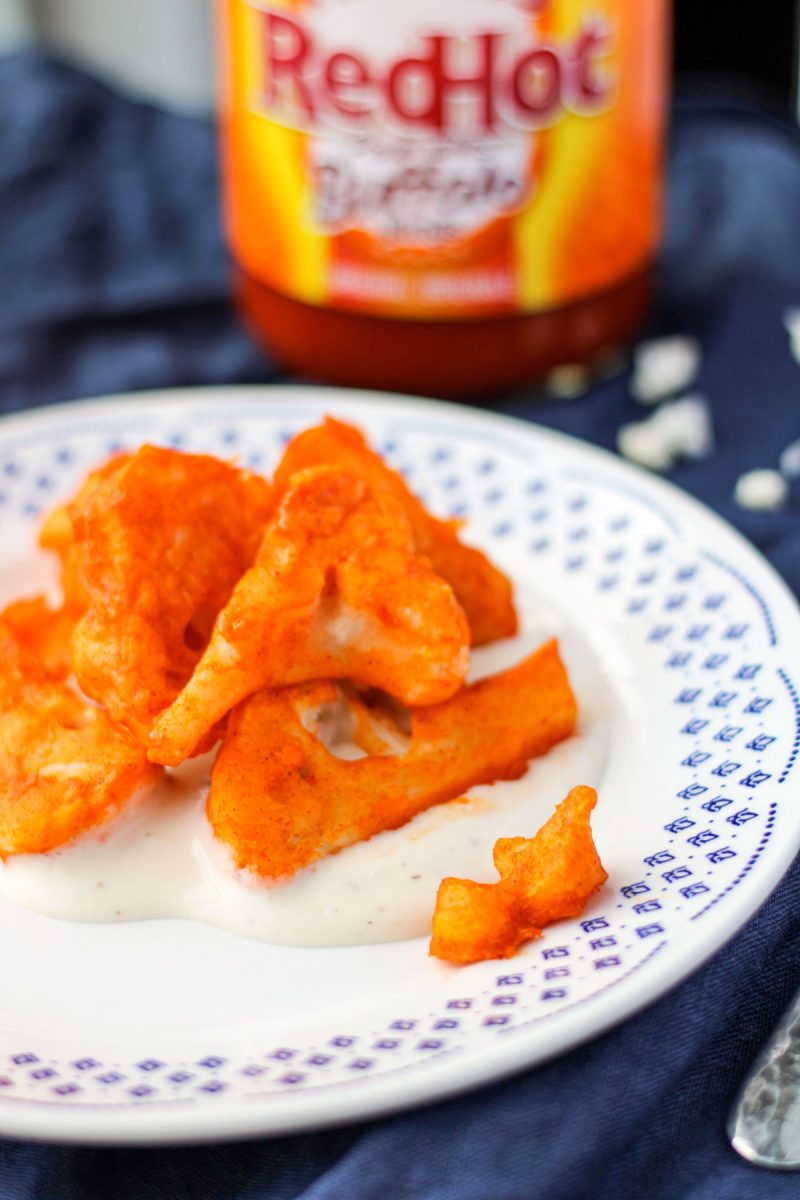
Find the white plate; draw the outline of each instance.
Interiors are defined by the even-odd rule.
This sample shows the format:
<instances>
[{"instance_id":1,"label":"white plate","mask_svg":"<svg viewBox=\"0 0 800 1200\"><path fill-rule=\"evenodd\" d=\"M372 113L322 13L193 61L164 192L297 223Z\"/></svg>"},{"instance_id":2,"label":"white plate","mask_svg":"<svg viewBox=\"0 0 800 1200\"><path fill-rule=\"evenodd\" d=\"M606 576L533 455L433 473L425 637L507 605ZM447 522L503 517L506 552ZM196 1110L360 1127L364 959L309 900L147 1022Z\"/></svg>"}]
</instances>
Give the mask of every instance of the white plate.
<instances>
[{"instance_id":1,"label":"white plate","mask_svg":"<svg viewBox=\"0 0 800 1200\"><path fill-rule=\"evenodd\" d=\"M129 396L30 413L0 423L1 600L18 590L21 574L35 591L44 569L31 548L39 514L72 489L85 470L116 448L151 441L225 454L269 471L287 437L327 411L358 422L437 512L467 517L470 537L490 551L515 580L521 609L542 602L557 609L588 642L607 679L613 737L593 828L611 879L580 920L556 925L514 959L457 969L429 959L425 940L351 948L295 949L247 941L216 929L174 920L114 925L72 925L0 905L4 970L0 979L0 1131L5 1135L99 1142L202 1140L301 1129L361 1118L441 1097L532 1065L602 1031L658 997L727 940L775 886L800 844L798 775L800 624L794 599L765 562L732 529L679 491L576 441L506 418L438 403L299 387L215 389Z\"/></svg>"}]
</instances>

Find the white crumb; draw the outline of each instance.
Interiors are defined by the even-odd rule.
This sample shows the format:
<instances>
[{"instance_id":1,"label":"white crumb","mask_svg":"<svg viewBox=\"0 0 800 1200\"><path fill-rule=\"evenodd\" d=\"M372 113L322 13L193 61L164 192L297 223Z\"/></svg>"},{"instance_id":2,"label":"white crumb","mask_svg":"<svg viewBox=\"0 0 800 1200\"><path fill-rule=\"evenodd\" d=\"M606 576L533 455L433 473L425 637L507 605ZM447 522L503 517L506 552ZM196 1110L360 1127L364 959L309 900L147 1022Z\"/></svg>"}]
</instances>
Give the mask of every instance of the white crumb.
<instances>
[{"instance_id":1,"label":"white crumb","mask_svg":"<svg viewBox=\"0 0 800 1200\"><path fill-rule=\"evenodd\" d=\"M552 369L546 376L545 385L547 391L558 398L567 399L573 398L588 390L591 382L591 373L588 368L580 364L564 364Z\"/></svg>"},{"instance_id":2,"label":"white crumb","mask_svg":"<svg viewBox=\"0 0 800 1200\"><path fill-rule=\"evenodd\" d=\"M769 512L778 510L785 504L789 490L787 482L778 471L770 469L755 469L741 475L737 480L734 491L734 499L740 507L752 510Z\"/></svg>"},{"instance_id":3,"label":"white crumb","mask_svg":"<svg viewBox=\"0 0 800 1200\"><path fill-rule=\"evenodd\" d=\"M666 471L681 459L702 459L708 457L714 449L714 437L710 408L705 398L697 393L663 405L645 420L623 425L617 435L617 449L627 459L655 471Z\"/></svg>"},{"instance_id":4,"label":"white crumb","mask_svg":"<svg viewBox=\"0 0 800 1200\"><path fill-rule=\"evenodd\" d=\"M793 306L784 310L783 315L783 322L786 329L792 339L800 338L800 306Z\"/></svg>"},{"instance_id":5,"label":"white crumb","mask_svg":"<svg viewBox=\"0 0 800 1200\"><path fill-rule=\"evenodd\" d=\"M779 461L779 469L784 477L791 480L800 478L800 439L797 439L786 447L781 454Z\"/></svg>"},{"instance_id":6,"label":"white crumb","mask_svg":"<svg viewBox=\"0 0 800 1200\"><path fill-rule=\"evenodd\" d=\"M791 355L796 361L800 362L800 307L791 307L783 311L783 323L789 336L789 346Z\"/></svg>"},{"instance_id":7,"label":"white crumb","mask_svg":"<svg viewBox=\"0 0 800 1200\"><path fill-rule=\"evenodd\" d=\"M617 449L628 460L655 471L667 471L672 464L673 458L671 450L658 431L651 428L651 420L626 424L620 427L617 436Z\"/></svg>"},{"instance_id":8,"label":"white crumb","mask_svg":"<svg viewBox=\"0 0 800 1200\"><path fill-rule=\"evenodd\" d=\"M701 360L701 349L698 340L690 336L679 335L641 342L633 351L634 368L630 384L631 395L642 404L651 405L679 392L692 384L698 372Z\"/></svg>"}]
</instances>

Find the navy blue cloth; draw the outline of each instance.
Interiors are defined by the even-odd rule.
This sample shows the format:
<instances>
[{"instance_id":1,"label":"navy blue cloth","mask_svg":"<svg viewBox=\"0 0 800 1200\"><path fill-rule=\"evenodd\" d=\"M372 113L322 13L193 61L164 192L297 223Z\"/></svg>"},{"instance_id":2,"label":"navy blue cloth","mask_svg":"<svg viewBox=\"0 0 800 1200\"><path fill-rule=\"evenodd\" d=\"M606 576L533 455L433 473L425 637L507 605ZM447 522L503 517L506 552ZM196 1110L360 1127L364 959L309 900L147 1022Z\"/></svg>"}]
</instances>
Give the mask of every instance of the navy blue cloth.
<instances>
[{"instance_id":1,"label":"navy blue cloth","mask_svg":"<svg viewBox=\"0 0 800 1200\"><path fill-rule=\"evenodd\" d=\"M637 1200L756 1200L800 1196L800 1176L767 1173L743 1164L727 1146L723 1124L741 1077L800 980L800 869L795 865L759 914L713 960L661 1001L615 1030L545 1066L470 1095L408 1114L325 1133L213 1147L142 1149L78 1149L0 1141L1 1200L388 1200ZM92 394L157 386L275 379L279 373L245 335L231 310L226 263L218 227L215 146L210 125L131 103L62 65L26 54L0 61L0 412ZM670 158L669 222L654 330L696 332L705 347L700 387L712 402L719 449L710 461L678 467L672 477L740 527L800 592L800 494L778 515L744 514L732 502L734 480L743 469L774 465L783 446L800 435L800 367L791 359L781 321L783 307L800 303L800 138L790 126L728 103L694 99L677 106ZM530 391L508 397L501 408L611 448L620 422L641 416L622 376L573 401L543 403Z\"/></svg>"}]
</instances>

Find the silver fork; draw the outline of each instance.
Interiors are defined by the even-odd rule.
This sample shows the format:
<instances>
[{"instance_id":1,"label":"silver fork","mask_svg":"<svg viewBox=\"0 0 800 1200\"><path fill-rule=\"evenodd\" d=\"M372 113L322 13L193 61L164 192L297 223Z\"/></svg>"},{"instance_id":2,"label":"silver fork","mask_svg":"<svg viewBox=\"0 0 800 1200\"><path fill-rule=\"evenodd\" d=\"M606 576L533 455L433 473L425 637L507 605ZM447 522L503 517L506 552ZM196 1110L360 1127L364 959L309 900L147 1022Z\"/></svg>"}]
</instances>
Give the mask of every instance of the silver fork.
<instances>
[{"instance_id":1,"label":"silver fork","mask_svg":"<svg viewBox=\"0 0 800 1200\"><path fill-rule=\"evenodd\" d=\"M800 992L798 992L773 1033L742 1087L729 1119L728 1134L734 1149L747 1160L757 1165L782 1170L800 1169Z\"/></svg>"}]
</instances>

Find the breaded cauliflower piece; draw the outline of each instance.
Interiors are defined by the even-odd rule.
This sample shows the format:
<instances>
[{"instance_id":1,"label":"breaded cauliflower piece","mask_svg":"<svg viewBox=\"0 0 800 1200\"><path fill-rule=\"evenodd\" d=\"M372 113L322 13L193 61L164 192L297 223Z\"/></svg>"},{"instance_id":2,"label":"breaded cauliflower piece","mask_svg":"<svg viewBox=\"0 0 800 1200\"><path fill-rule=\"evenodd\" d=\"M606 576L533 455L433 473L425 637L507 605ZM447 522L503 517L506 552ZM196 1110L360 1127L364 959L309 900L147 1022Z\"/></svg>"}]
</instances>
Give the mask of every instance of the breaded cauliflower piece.
<instances>
[{"instance_id":1,"label":"breaded cauliflower piece","mask_svg":"<svg viewBox=\"0 0 800 1200\"><path fill-rule=\"evenodd\" d=\"M160 772L148 762L143 751L125 731L114 726L105 713L62 682L50 676L40 660L18 638L8 623L0 617L0 859L12 854L43 853L60 846L115 814L141 787L156 780Z\"/></svg>"},{"instance_id":2,"label":"breaded cauliflower piece","mask_svg":"<svg viewBox=\"0 0 800 1200\"><path fill-rule=\"evenodd\" d=\"M461 796L470 786L522 776L531 760L572 734L576 720L576 703L555 641L551 641L514 667L464 688L445 703L413 710L411 735L404 753L388 753L387 738L379 736L369 755L350 762L333 754L317 735L320 707L336 699L337 690L330 682L257 693L235 710L229 719L225 741L213 770L206 814L218 839L229 848L235 865L269 881L289 876L324 855L403 824L426 808ZM356 713L356 738L362 743L363 713Z\"/></svg>"},{"instance_id":3,"label":"breaded cauliflower piece","mask_svg":"<svg viewBox=\"0 0 800 1200\"><path fill-rule=\"evenodd\" d=\"M480 551L463 544L459 537L460 522L441 520L431 515L408 488L400 474L392 469L368 446L364 437L355 427L328 417L323 424L301 432L287 446L275 474L275 487L282 493L297 470L322 464L335 464L350 470L369 483L373 489L387 491L401 505L411 525L417 553L427 557L436 572L450 584L467 617L471 632L471 643L476 646L514 635L518 630L510 580Z\"/></svg>"},{"instance_id":4,"label":"breaded cauliflower piece","mask_svg":"<svg viewBox=\"0 0 800 1200\"><path fill-rule=\"evenodd\" d=\"M77 580L68 592L80 597L86 610L72 634L74 670L81 689L145 745L156 716L175 699L201 657L215 620L254 557L272 504L272 490L264 479L214 458L145 445L116 469L96 476L66 508L69 524L67 577Z\"/></svg>"},{"instance_id":5,"label":"breaded cauliflower piece","mask_svg":"<svg viewBox=\"0 0 800 1200\"><path fill-rule=\"evenodd\" d=\"M316 467L295 475L264 535L255 564L242 579L216 623L209 645L179 697L156 721L151 738L151 759L174 766L190 755L212 727L244 698L260 690L316 679L348 679L385 690L407 704L429 704L448 699L462 683L469 665L469 632L464 614L449 587L414 550L414 540L404 510L388 493L372 491L362 479L338 467Z\"/></svg>"}]
</instances>

